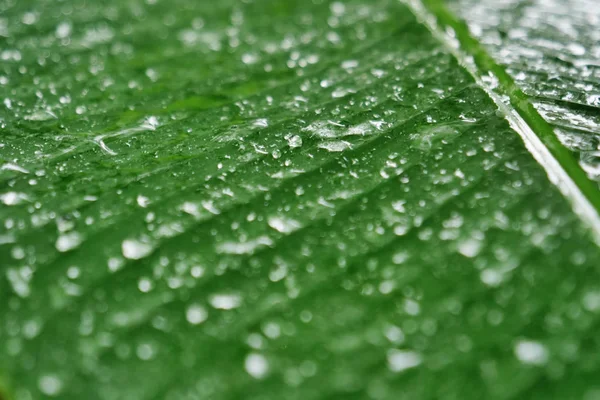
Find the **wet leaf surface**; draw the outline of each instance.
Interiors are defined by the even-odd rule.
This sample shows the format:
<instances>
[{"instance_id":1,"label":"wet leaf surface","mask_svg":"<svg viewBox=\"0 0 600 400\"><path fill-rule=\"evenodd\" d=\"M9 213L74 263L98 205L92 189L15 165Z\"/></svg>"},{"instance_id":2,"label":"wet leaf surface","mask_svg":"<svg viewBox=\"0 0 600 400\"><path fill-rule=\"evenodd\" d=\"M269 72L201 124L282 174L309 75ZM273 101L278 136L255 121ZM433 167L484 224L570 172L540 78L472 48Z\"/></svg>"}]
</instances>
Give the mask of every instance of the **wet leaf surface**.
<instances>
[{"instance_id":1,"label":"wet leaf surface","mask_svg":"<svg viewBox=\"0 0 600 400\"><path fill-rule=\"evenodd\" d=\"M577 215L481 85L409 7L398 1L288 2L86 1L0 2L0 56L1 122L0 295L0 384L12 399L62 398L111 399L306 399L310 398L441 399L472 398L596 398L595 377L599 371L597 328L600 309L600 251L592 238L595 226ZM522 90L532 97L545 81L527 77ZM512 60L497 59L513 73ZM583 96L575 82L568 90Z\"/></svg>"}]
</instances>

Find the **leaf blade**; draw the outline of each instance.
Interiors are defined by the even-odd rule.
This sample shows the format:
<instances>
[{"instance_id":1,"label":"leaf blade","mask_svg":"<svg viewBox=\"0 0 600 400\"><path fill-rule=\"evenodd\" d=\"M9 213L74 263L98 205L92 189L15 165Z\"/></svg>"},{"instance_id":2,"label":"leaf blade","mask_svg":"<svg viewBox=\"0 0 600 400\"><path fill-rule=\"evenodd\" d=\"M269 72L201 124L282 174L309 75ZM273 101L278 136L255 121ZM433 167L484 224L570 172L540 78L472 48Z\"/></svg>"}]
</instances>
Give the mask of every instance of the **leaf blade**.
<instances>
[{"instance_id":1,"label":"leaf blade","mask_svg":"<svg viewBox=\"0 0 600 400\"><path fill-rule=\"evenodd\" d=\"M105 144L117 154L112 157L91 142L83 153L66 152L59 161L41 162L48 171L37 185L29 185L30 176L9 177L10 190L24 192L31 201L1 209L5 232L16 239L0 247L0 259L7 260L0 286L9 306L1 311L0 337L9 339L1 351L0 367L19 393L76 398L299 398L335 396L394 398L400 390L418 398L457 394L468 384L475 393L500 398L526 393L546 372L515 350L542 346L551 362L560 362L569 328L553 321L569 317L570 306L596 291L590 276L596 276L600 253L565 201L484 92L438 41L398 2L380 2L364 16L364 3L348 1L342 14L339 4L318 4L261 2L246 5L242 14L249 17L248 37L267 29L267 39L285 41L288 30L303 35L318 29L326 36L331 17L348 29L338 29L342 57L349 48L357 57L333 60L321 69L317 67L282 86L246 85L246 77L262 75L263 64L243 64L242 55L258 48L255 42L240 44L239 50L199 48L182 55L181 65L202 64L198 76L175 69L158 90L149 82L131 96L125 81L106 88L117 100L108 103L99 96L84 103L108 114L78 121L72 111L59 109L61 121L70 124L67 140L49 153L86 142L76 127L94 128L89 137L114 133ZM39 165L33 151L58 134L57 127L36 138L32 133L45 127L41 121L23 126L17 114L8 115L16 149L10 161ZM156 60L170 61L167 50L178 42L174 39L127 63L107 66L110 74L141 80L142 71L132 71L132 64L155 68ZM327 61L337 46L320 47L318 39L275 54L282 65L302 59L305 51ZM162 7L134 23L133 49L142 49L151 26L162 31ZM212 11L200 2L197 6L226 30L231 2ZM593 333L594 310L587 310L577 321L582 336ZM184 32L193 20L190 10L178 9L176 27ZM204 110L198 95L236 100ZM156 112L163 104L177 116L183 103L189 113L170 122ZM68 235L62 253L56 247L56 240L75 231L83 237L76 245ZM204 307L207 319L189 318L189 306ZM95 8L79 13L80 23L104 14ZM230 80L210 68L215 59L223 61ZM586 359L579 364L568 372L582 378ZM200 89L182 89L178 73ZM153 117L161 123L153 129L138 130ZM301 138L302 146L290 146L289 132ZM577 396L587 389L582 385L564 389ZM593 354L595 343L583 343L583 354ZM126 13L117 15L115 28L129 20ZM51 78L57 73L51 68L34 73ZM472 373L482 363L487 366L475 381ZM365 39L375 45L371 54L361 46ZM142 109L127 110L129 99ZM311 14L321 22L302 23ZM542 390L556 390L559 380Z\"/></svg>"}]
</instances>

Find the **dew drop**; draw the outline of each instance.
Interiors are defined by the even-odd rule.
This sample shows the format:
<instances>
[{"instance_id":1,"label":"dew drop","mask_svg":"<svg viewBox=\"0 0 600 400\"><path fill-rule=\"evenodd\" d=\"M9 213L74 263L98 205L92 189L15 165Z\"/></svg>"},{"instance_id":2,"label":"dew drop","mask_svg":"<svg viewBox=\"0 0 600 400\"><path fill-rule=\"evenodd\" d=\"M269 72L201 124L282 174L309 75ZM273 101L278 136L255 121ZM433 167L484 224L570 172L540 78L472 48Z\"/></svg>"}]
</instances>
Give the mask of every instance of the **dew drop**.
<instances>
[{"instance_id":1,"label":"dew drop","mask_svg":"<svg viewBox=\"0 0 600 400\"><path fill-rule=\"evenodd\" d=\"M481 250L482 246L482 241L475 238L468 238L458 244L458 249L459 253L465 256L465 257L472 258L478 255Z\"/></svg>"},{"instance_id":2,"label":"dew drop","mask_svg":"<svg viewBox=\"0 0 600 400\"><path fill-rule=\"evenodd\" d=\"M187 307L186 314L186 319L190 324L194 325L198 325L205 321L208 317L208 312L204 306L197 304L193 304Z\"/></svg>"},{"instance_id":3,"label":"dew drop","mask_svg":"<svg viewBox=\"0 0 600 400\"><path fill-rule=\"evenodd\" d=\"M398 236L402 236L406 234L408 232L409 228L408 226L404 225L396 225L394 228L394 234Z\"/></svg>"},{"instance_id":4,"label":"dew drop","mask_svg":"<svg viewBox=\"0 0 600 400\"><path fill-rule=\"evenodd\" d=\"M61 379L57 376L53 374L47 374L49 375L44 375L39 378L38 382L38 386L41 392L48 396L57 396L61 392L63 387L63 383Z\"/></svg>"},{"instance_id":5,"label":"dew drop","mask_svg":"<svg viewBox=\"0 0 600 400\"><path fill-rule=\"evenodd\" d=\"M522 364L537 365L544 365L548 360L549 356L547 348L542 344L538 342L529 340L522 340L516 343L514 350L516 356Z\"/></svg>"},{"instance_id":6,"label":"dew drop","mask_svg":"<svg viewBox=\"0 0 600 400\"><path fill-rule=\"evenodd\" d=\"M293 232L301 227L301 225L298 221L277 216L268 218L268 224L271 228L276 230L282 233L289 233Z\"/></svg>"},{"instance_id":7,"label":"dew drop","mask_svg":"<svg viewBox=\"0 0 600 400\"><path fill-rule=\"evenodd\" d=\"M201 278L204 274L204 269L202 266L196 265L198 266L193 266L190 271L190 274L195 278Z\"/></svg>"},{"instance_id":8,"label":"dew drop","mask_svg":"<svg viewBox=\"0 0 600 400\"><path fill-rule=\"evenodd\" d=\"M136 199L136 201L139 206L144 208L148 206L150 202L148 197L146 197L142 195L138 195Z\"/></svg>"},{"instance_id":9,"label":"dew drop","mask_svg":"<svg viewBox=\"0 0 600 400\"><path fill-rule=\"evenodd\" d=\"M287 135L286 138L289 147L292 148L296 148L301 147L303 143L302 138L298 135Z\"/></svg>"},{"instance_id":10,"label":"dew drop","mask_svg":"<svg viewBox=\"0 0 600 400\"><path fill-rule=\"evenodd\" d=\"M23 201L28 200L28 198L26 194L22 193L13 192L10 192L0 195L0 198L5 205L10 206L21 204Z\"/></svg>"},{"instance_id":11,"label":"dew drop","mask_svg":"<svg viewBox=\"0 0 600 400\"><path fill-rule=\"evenodd\" d=\"M405 338L405 336L402 330L398 327L394 325L390 325L385 329L384 334L387 339L391 342L397 344L399 344L403 342Z\"/></svg>"},{"instance_id":12,"label":"dew drop","mask_svg":"<svg viewBox=\"0 0 600 400\"><path fill-rule=\"evenodd\" d=\"M146 293L147 293L153 289L154 285L152 281L149 278L143 277L138 281L138 288L141 292Z\"/></svg>"},{"instance_id":13,"label":"dew drop","mask_svg":"<svg viewBox=\"0 0 600 400\"><path fill-rule=\"evenodd\" d=\"M237 294L215 294L210 297L209 301L212 306L217 309L230 310L236 308L240 306L242 302L242 298Z\"/></svg>"},{"instance_id":14,"label":"dew drop","mask_svg":"<svg viewBox=\"0 0 600 400\"><path fill-rule=\"evenodd\" d=\"M387 356L388 366L391 371L396 373L401 372L419 366L422 362L422 358L420 354L416 352L403 350L392 349L388 351Z\"/></svg>"},{"instance_id":15,"label":"dew drop","mask_svg":"<svg viewBox=\"0 0 600 400\"><path fill-rule=\"evenodd\" d=\"M481 281L486 285L491 287L495 287L499 286L502 282L504 278L502 272L497 270L488 268L481 272L480 277Z\"/></svg>"},{"instance_id":16,"label":"dew drop","mask_svg":"<svg viewBox=\"0 0 600 400\"><path fill-rule=\"evenodd\" d=\"M319 148L324 149L330 152L341 152L352 148L352 144L346 141L328 141L326 142L320 143L318 146Z\"/></svg>"},{"instance_id":17,"label":"dew drop","mask_svg":"<svg viewBox=\"0 0 600 400\"><path fill-rule=\"evenodd\" d=\"M582 299L583 305L585 309L591 312L600 312L600 291L590 291L585 294Z\"/></svg>"},{"instance_id":18,"label":"dew drop","mask_svg":"<svg viewBox=\"0 0 600 400\"><path fill-rule=\"evenodd\" d=\"M250 353L246 358L244 364L245 369L249 375L256 379L262 379L266 377L268 373L269 369L269 365L267 359L263 355L256 353Z\"/></svg>"},{"instance_id":19,"label":"dew drop","mask_svg":"<svg viewBox=\"0 0 600 400\"><path fill-rule=\"evenodd\" d=\"M150 360L154 357L156 353L156 349L155 348L152 344L148 343L142 343L137 346L136 350L136 354L138 358L145 361Z\"/></svg>"},{"instance_id":20,"label":"dew drop","mask_svg":"<svg viewBox=\"0 0 600 400\"><path fill-rule=\"evenodd\" d=\"M122 253L125 258L135 260L143 258L147 256L152 252L153 248L150 244L139 240L133 239L127 239L122 242Z\"/></svg>"},{"instance_id":21,"label":"dew drop","mask_svg":"<svg viewBox=\"0 0 600 400\"><path fill-rule=\"evenodd\" d=\"M83 236L76 232L69 232L71 233L64 234L59 236L55 244L56 249L60 252L66 252L72 250L76 248L80 245L83 240Z\"/></svg>"}]
</instances>

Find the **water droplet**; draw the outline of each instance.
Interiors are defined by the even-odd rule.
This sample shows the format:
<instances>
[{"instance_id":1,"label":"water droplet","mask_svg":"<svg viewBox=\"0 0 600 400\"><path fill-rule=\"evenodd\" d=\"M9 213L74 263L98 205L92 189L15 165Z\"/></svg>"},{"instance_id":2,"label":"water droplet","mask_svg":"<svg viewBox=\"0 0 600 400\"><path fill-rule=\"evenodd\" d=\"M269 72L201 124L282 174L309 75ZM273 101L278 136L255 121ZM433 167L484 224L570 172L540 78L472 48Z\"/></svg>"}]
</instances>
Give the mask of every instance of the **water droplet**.
<instances>
[{"instance_id":1,"label":"water droplet","mask_svg":"<svg viewBox=\"0 0 600 400\"><path fill-rule=\"evenodd\" d=\"M480 277L481 281L486 285L491 287L495 287L499 286L502 282L504 278L502 272L495 269L488 268L481 272Z\"/></svg>"},{"instance_id":2,"label":"water droplet","mask_svg":"<svg viewBox=\"0 0 600 400\"><path fill-rule=\"evenodd\" d=\"M187 307L186 314L186 319L190 324L195 325L201 324L203 322L208 318L208 312L204 306L197 304L193 304Z\"/></svg>"},{"instance_id":3,"label":"water droplet","mask_svg":"<svg viewBox=\"0 0 600 400\"><path fill-rule=\"evenodd\" d=\"M321 143L318 146L319 148L324 149L330 152L341 152L345 150L350 149L352 148L352 144L346 141L329 141Z\"/></svg>"},{"instance_id":4,"label":"water droplet","mask_svg":"<svg viewBox=\"0 0 600 400\"><path fill-rule=\"evenodd\" d=\"M538 342L529 340L522 340L516 343L514 350L516 356L523 364L536 365L544 365L548 360L549 356L548 351L544 345Z\"/></svg>"},{"instance_id":5,"label":"water droplet","mask_svg":"<svg viewBox=\"0 0 600 400\"><path fill-rule=\"evenodd\" d=\"M273 322L269 322L264 325L262 330L265 335L266 336L271 339L275 339L279 337L281 334L281 328L278 323Z\"/></svg>"},{"instance_id":6,"label":"water droplet","mask_svg":"<svg viewBox=\"0 0 600 400\"><path fill-rule=\"evenodd\" d=\"M267 359L263 355L256 353L250 353L246 358L244 364L245 369L249 375L256 379L261 379L265 378L268 374L269 370L269 365Z\"/></svg>"},{"instance_id":7,"label":"water droplet","mask_svg":"<svg viewBox=\"0 0 600 400\"><path fill-rule=\"evenodd\" d=\"M199 278L203 276L204 274L204 268L201 266L193 266L190 271L191 275L195 278Z\"/></svg>"},{"instance_id":8,"label":"water droplet","mask_svg":"<svg viewBox=\"0 0 600 400\"><path fill-rule=\"evenodd\" d=\"M475 238L469 238L460 242L458 245L458 252L466 257L472 258L478 255L481 250L482 246L482 241Z\"/></svg>"},{"instance_id":9,"label":"water droplet","mask_svg":"<svg viewBox=\"0 0 600 400\"><path fill-rule=\"evenodd\" d=\"M55 33L57 38L61 38L60 39L68 37L71 33L72 29L72 25L68 22L61 22L57 27Z\"/></svg>"},{"instance_id":10,"label":"water droplet","mask_svg":"<svg viewBox=\"0 0 600 400\"><path fill-rule=\"evenodd\" d=\"M7 278L12 288L17 295L23 298L25 298L29 296L31 292L29 282L31 279L32 275L31 271L27 271L22 268L18 270L17 269L9 268L6 273Z\"/></svg>"},{"instance_id":11,"label":"water droplet","mask_svg":"<svg viewBox=\"0 0 600 400\"><path fill-rule=\"evenodd\" d=\"M23 334L25 338L30 339L35 338L41 332L42 326L38 321L34 320L29 320L24 323L23 328Z\"/></svg>"},{"instance_id":12,"label":"water droplet","mask_svg":"<svg viewBox=\"0 0 600 400\"><path fill-rule=\"evenodd\" d=\"M12 163L6 163L2 165L1 170L10 170L23 173L25 174L29 174L31 172L26 169L16 164Z\"/></svg>"},{"instance_id":13,"label":"water droplet","mask_svg":"<svg viewBox=\"0 0 600 400\"><path fill-rule=\"evenodd\" d=\"M387 339L391 342L397 344L399 344L403 342L405 338L405 336L402 330L398 327L394 325L390 325L385 329L384 334Z\"/></svg>"},{"instance_id":14,"label":"water droplet","mask_svg":"<svg viewBox=\"0 0 600 400\"><path fill-rule=\"evenodd\" d=\"M28 196L27 195L23 193L12 192L8 192L1 195L0 194L0 198L4 204L9 206L21 204L24 201L28 200Z\"/></svg>"},{"instance_id":15,"label":"water droplet","mask_svg":"<svg viewBox=\"0 0 600 400\"><path fill-rule=\"evenodd\" d=\"M451 141L460 135L460 132L451 126L437 125L432 127L426 127L419 132L411 135L410 137L414 146L420 150L424 151L428 151L438 147L442 144L445 144Z\"/></svg>"},{"instance_id":16,"label":"water droplet","mask_svg":"<svg viewBox=\"0 0 600 400\"><path fill-rule=\"evenodd\" d=\"M154 286L153 282L148 278L144 277L142 277L138 282L138 288L141 292L146 293L152 290Z\"/></svg>"},{"instance_id":17,"label":"water droplet","mask_svg":"<svg viewBox=\"0 0 600 400\"><path fill-rule=\"evenodd\" d=\"M273 246L273 240L267 236L261 236L255 239L243 242L227 242L221 243L217 245L217 250L219 253L232 254L251 254L258 248L266 246Z\"/></svg>"},{"instance_id":18,"label":"water droplet","mask_svg":"<svg viewBox=\"0 0 600 400\"><path fill-rule=\"evenodd\" d=\"M268 221L268 225L279 232L284 233L289 233L293 232L301 227L301 224L295 220L277 216L269 217Z\"/></svg>"},{"instance_id":19,"label":"water droplet","mask_svg":"<svg viewBox=\"0 0 600 400\"><path fill-rule=\"evenodd\" d=\"M269 124L267 119L263 118L259 118L261 119L258 119L253 122L253 126L259 128L264 128L268 127Z\"/></svg>"},{"instance_id":20,"label":"water droplet","mask_svg":"<svg viewBox=\"0 0 600 400\"><path fill-rule=\"evenodd\" d=\"M586 293L583 297L582 302L585 309L591 312L600 312L600 291L591 291Z\"/></svg>"},{"instance_id":21,"label":"water droplet","mask_svg":"<svg viewBox=\"0 0 600 400\"><path fill-rule=\"evenodd\" d=\"M135 260L143 258L147 256L152 252L153 248L149 243L135 239L127 239L122 242L122 253L125 258Z\"/></svg>"},{"instance_id":22,"label":"water droplet","mask_svg":"<svg viewBox=\"0 0 600 400\"><path fill-rule=\"evenodd\" d=\"M242 299L240 295L236 294L214 294L209 299L210 304L216 309L229 310L239 307L242 303Z\"/></svg>"},{"instance_id":23,"label":"water droplet","mask_svg":"<svg viewBox=\"0 0 600 400\"><path fill-rule=\"evenodd\" d=\"M409 228L408 226L404 225L396 225L394 228L394 234L398 236L402 236L406 234L408 232Z\"/></svg>"},{"instance_id":24,"label":"water droplet","mask_svg":"<svg viewBox=\"0 0 600 400\"><path fill-rule=\"evenodd\" d=\"M250 65L255 64L258 62L259 58L256 54L246 53L242 55L242 62L245 64Z\"/></svg>"},{"instance_id":25,"label":"water droplet","mask_svg":"<svg viewBox=\"0 0 600 400\"><path fill-rule=\"evenodd\" d=\"M332 124L328 122L322 121L316 121L302 129L302 131L310 132L313 135L320 138L333 138L338 136L338 134L333 127L335 126L339 126L339 124Z\"/></svg>"},{"instance_id":26,"label":"water droplet","mask_svg":"<svg viewBox=\"0 0 600 400\"><path fill-rule=\"evenodd\" d=\"M149 343L142 343L137 346L136 351L136 355L142 360L146 361L151 359L155 357L156 351L155 346Z\"/></svg>"},{"instance_id":27,"label":"water droplet","mask_svg":"<svg viewBox=\"0 0 600 400\"><path fill-rule=\"evenodd\" d=\"M150 202L148 198L142 195L138 195L136 199L137 203L139 206L144 208L148 206Z\"/></svg>"},{"instance_id":28,"label":"water droplet","mask_svg":"<svg viewBox=\"0 0 600 400\"><path fill-rule=\"evenodd\" d=\"M359 63L357 60L347 60L342 62L341 67L344 69L352 69L358 67Z\"/></svg>"},{"instance_id":29,"label":"water droplet","mask_svg":"<svg viewBox=\"0 0 600 400\"><path fill-rule=\"evenodd\" d=\"M416 352L403 350L392 349L388 351L387 356L388 366L391 371L396 373L400 372L419 366L422 362L422 358L420 354Z\"/></svg>"},{"instance_id":30,"label":"water droplet","mask_svg":"<svg viewBox=\"0 0 600 400\"><path fill-rule=\"evenodd\" d=\"M115 272L122 268L124 264L123 260L120 258L111 257L113 258L109 258L108 263L108 267L110 272Z\"/></svg>"},{"instance_id":31,"label":"water droplet","mask_svg":"<svg viewBox=\"0 0 600 400\"><path fill-rule=\"evenodd\" d=\"M47 374L49 375L44 375L39 378L38 382L38 386L41 392L48 396L57 396L61 392L63 387L63 383L61 379L57 376L53 374Z\"/></svg>"},{"instance_id":32,"label":"water droplet","mask_svg":"<svg viewBox=\"0 0 600 400\"><path fill-rule=\"evenodd\" d=\"M72 266L68 268L67 272L67 276L71 279L77 279L80 275L80 270L79 268L75 266Z\"/></svg>"},{"instance_id":33,"label":"water droplet","mask_svg":"<svg viewBox=\"0 0 600 400\"><path fill-rule=\"evenodd\" d=\"M71 233L64 234L59 236L55 244L56 249L60 252L66 252L72 250L76 248L80 245L83 240L83 236L77 232L69 232Z\"/></svg>"},{"instance_id":34,"label":"water droplet","mask_svg":"<svg viewBox=\"0 0 600 400\"><path fill-rule=\"evenodd\" d=\"M52 112L48 110L39 110L25 116L24 119L32 121L44 121L52 119L57 119L58 117Z\"/></svg>"},{"instance_id":35,"label":"water droplet","mask_svg":"<svg viewBox=\"0 0 600 400\"><path fill-rule=\"evenodd\" d=\"M275 268L270 271L269 275L269 279L273 282L277 282L283 279L287 276L288 270L288 268L286 264L283 263L278 265Z\"/></svg>"},{"instance_id":36,"label":"water droplet","mask_svg":"<svg viewBox=\"0 0 600 400\"><path fill-rule=\"evenodd\" d=\"M303 143L302 138L298 135L288 135L285 137L288 143L288 146L291 148L296 148L301 147Z\"/></svg>"}]
</instances>

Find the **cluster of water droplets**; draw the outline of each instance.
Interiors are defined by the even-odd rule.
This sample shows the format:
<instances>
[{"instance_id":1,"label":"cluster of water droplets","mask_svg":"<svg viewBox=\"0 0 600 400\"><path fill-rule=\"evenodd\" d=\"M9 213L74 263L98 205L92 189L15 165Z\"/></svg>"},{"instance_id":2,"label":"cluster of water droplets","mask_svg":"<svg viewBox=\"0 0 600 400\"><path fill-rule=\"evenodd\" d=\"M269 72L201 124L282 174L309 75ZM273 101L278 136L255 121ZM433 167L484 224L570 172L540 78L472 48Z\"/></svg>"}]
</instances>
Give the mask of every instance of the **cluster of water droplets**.
<instances>
[{"instance_id":1,"label":"cluster of water droplets","mask_svg":"<svg viewBox=\"0 0 600 400\"><path fill-rule=\"evenodd\" d=\"M141 385L151 394L169 392L173 398L206 394L235 382L248 386L258 383L299 390L328 386L341 393L366 390L371 398L391 398L409 373L447 371L467 354L481 361L482 374L489 382L502 382L499 370L517 361L526 368L549 368L557 376L583 345L560 339L561 328L577 313L587 322L600 311L599 290L562 280L557 267L571 262L581 274L599 258L585 248L585 238L563 202L484 93L413 17L400 4L347 2L301 4L300 12L265 27L256 16L276 3L245 3L222 12L208 4L173 6L157 0L143 4L81 10L67 4L45 38L12 30L42 23L41 12L21 12L19 21L0 25L9 45L0 55L9 66L0 71L0 86L8 88L2 124L14 137L0 140L0 151L6 151L0 173L6 184L1 193L3 225L0 240L7 293L0 332L7 339L0 352L0 369L13 370L22 397L76 395L88 381L105 398L140 396ZM511 343L499 359L480 359L475 347L499 330L511 337L499 344ZM570 301L554 310L525 300L538 286ZM548 338L513 335L513 328L526 331L530 319L544 316L544 328L557 334ZM38 59L27 42L27 36L49 51ZM138 43L149 35L158 42L146 52ZM24 76L31 93L17 89L19 76ZM569 242L556 260L548 254ZM399 21L407 27L406 35L397 35ZM539 262L547 263L547 273L536 268Z\"/></svg>"},{"instance_id":2,"label":"cluster of water droplets","mask_svg":"<svg viewBox=\"0 0 600 400\"><path fill-rule=\"evenodd\" d=\"M557 136L564 145L578 154L581 165L591 179L600 181L600 120L597 115L600 105L600 36L597 27L600 20L600 13L589 0L558 1L537 0L521 7L513 2L506 2L500 5L490 1L479 1L463 0L452 4L456 12L464 16L472 32L486 47L498 62L507 67L517 84L530 98L538 111L552 125Z\"/></svg>"}]
</instances>

